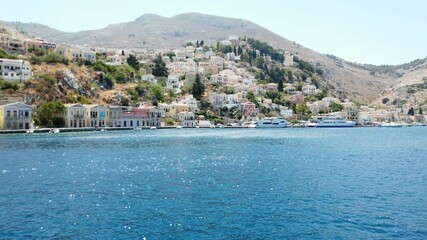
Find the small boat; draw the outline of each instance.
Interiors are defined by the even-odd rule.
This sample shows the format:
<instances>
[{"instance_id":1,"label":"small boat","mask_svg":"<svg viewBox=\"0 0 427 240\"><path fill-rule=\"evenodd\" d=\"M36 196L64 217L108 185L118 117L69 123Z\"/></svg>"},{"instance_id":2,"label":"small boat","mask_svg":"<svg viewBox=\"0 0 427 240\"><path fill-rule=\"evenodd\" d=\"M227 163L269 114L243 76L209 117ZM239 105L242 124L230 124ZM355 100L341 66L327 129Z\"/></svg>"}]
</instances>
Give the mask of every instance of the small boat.
<instances>
[{"instance_id":1,"label":"small boat","mask_svg":"<svg viewBox=\"0 0 427 240\"><path fill-rule=\"evenodd\" d=\"M256 122L254 121L250 121L252 122L244 122L242 125L242 127L247 128L256 128L257 126Z\"/></svg>"},{"instance_id":2,"label":"small boat","mask_svg":"<svg viewBox=\"0 0 427 240\"><path fill-rule=\"evenodd\" d=\"M140 127L136 127L132 130L142 130L142 128Z\"/></svg>"},{"instance_id":3,"label":"small boat","mask_svg":"<svg viewBox=\"0 0 427 240\"><path fill-rule=\"evenodd\" d=\"M155 130L158 129L154 126L151 126L150 129L151 130Z\"/></svg>"},{"instance_id":4,"label":"small boat","mask_svg":"<svg viewBox=\"0 0 427 240\"><path fill-rule=\"evenodd\" d=\"M180 126L176 126L176 129L182 129L184 127Z\"/></svg>"},{"instance_id":5,"label":"small boat","mask_svg":"<svg viewBox=\"0 0 427 240\"><path fill-rule=\"evenodd\" d=\"M99 131L104 132L108 131L107 130L103 128Z\"/></svg>"},{"instance_id":6,"label":"small boat","mask_svg":"<svg viewBox=\"0 0 427 240\"><path fill-rule=\"evenodd\" d=\"M31 123L31 127L26 131L27 134L31 134L35 132L34 131L35 128L33 123Z\"/></svg>"},{"instance_id":7,"label":"small boat","mask_svg":"<svg viewBox=\"0 0 427 240\"><path fill-rule=\"evenodd\" d=\"M49 132L50 133L58 133L61 131L57 128L52 128L54 129L50 129Z\"/></svg>"},{"instance_id":8,"label":"small boat","mask_svg":"<svg viewBox=\"0 0 427 240\"><path fill-rule=\"evenodd\" d=\"M379 124L378 127L403 127L403 124L398 123L394 122L383 122Z\"/></svg>"}]
</instances>

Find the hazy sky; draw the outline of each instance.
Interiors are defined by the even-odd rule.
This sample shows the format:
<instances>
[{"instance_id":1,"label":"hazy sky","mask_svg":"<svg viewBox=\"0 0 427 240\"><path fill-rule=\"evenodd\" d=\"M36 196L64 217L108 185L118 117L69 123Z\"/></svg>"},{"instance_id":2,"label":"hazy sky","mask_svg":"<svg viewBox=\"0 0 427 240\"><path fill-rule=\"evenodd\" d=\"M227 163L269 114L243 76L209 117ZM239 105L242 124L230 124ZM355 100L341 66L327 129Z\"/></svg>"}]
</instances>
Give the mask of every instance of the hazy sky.
<instances>
[{"instance_id":1,"label":"hazy sky","mask_svg":"<svg viewBox=\"0 0 427 240\"><path fill-rule=\"evenodd\" d=\"M118 1L104 0L25 0L15 4L2 4L0 19L7 21L34 22L44 24L63 31L76 31L103 28L110 24L115 23L132 21L144 13L152 13L167 17L188 12L197 12L221 16L246 19L256 23L282 36L321 53L329 53L354 62L378 64L398 64L427 56L427 1L423 0L294 0L261 0L257 1L249 0L178 0L174 1L164 0L122 0Z\"/></svg>"}]
</instances>

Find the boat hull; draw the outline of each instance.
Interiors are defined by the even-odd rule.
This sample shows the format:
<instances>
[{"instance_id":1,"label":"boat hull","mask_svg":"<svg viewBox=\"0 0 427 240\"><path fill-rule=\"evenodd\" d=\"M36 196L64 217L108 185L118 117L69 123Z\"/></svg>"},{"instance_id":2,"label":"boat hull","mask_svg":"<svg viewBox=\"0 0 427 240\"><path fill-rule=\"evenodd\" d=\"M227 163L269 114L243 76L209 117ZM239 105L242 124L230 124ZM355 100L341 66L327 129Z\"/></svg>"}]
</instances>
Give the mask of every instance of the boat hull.
<instances>
[{"instance_id":1,"label":"boat hull","mask_svg":"<svg viewBox=\"0 0 427 240\"><path fill-rule=\"evenodd\" d=\"M276 125L270 124L266 125L268 124L265 124L261 125L256 125L256 128L285 128L288 126L286 125Z\"/></svg>"},{"instance_id":2,"label":"boat hull","mask_svg":"<svg viewBox=\"0 0 427 240\"><path fill-rule=\"evenodd\" d=\"M342 128L355 127L355 124L357 123L336 123L338 124L330 123L319 123L315 125L317 126L315 127L320 128Z\"/></svg>"}]
</instances>

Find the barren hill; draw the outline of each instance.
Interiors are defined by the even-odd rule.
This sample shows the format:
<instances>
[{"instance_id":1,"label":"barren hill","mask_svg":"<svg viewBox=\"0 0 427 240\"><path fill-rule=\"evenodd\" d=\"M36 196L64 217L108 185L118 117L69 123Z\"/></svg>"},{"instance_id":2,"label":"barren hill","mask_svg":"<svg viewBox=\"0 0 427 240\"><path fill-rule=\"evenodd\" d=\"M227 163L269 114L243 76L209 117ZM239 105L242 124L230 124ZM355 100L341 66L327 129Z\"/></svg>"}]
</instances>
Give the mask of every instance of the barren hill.
<instances>
[{"instance_id":1,"label":"barren hill","mask_svg":"<svg viewBox=\"0 0 427 240\"><path fill-rule=\"evenodd\" d=\"M322 68L325 73L325 79L339 91L344 92L347 97L366 103L378 98L384 91L398 83L398 78L389 74L373 75L368 71L360 67L355 66L345 61L338 61L300 45L274 33L256 24L246 20L213 16L196 13L187 13L168 18L152 14L146 14L130 22L113 24L101 29L71 33L61 32L43 25L35 24L11 23L3 22L3 24L14 27L22 31L60 43L79 44L86 44L96 46L119 48L172 48L180 46L190 41L203 40L207 45L226 39L230 36L251 37L268 43L280 49L299 55L302 59Z\"/></svg>"}]
</instances>

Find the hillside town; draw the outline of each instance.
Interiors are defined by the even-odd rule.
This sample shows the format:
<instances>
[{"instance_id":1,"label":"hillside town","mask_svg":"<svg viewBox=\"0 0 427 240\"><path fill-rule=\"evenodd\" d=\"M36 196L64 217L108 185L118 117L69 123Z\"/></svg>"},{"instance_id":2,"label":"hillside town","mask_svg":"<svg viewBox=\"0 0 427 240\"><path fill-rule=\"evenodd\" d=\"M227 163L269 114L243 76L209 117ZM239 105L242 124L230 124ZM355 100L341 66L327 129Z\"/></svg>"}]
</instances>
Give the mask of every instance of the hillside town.
<instances>
[{"instance_id":1,"label":"hillside town","mask_svg":"<svg viewBox=\"0 0 427 240\"><path fill-rule=\"evenodd\" d=\"M67 128L112 127L119 128L175 126L189 127L222 125L227 126L241 126L249 122L255 122L268 117L283 117L293 124L300 126L312 116L331 113L338 115L361 126L370 126L376 123L387 122L402 122L406 124L425 124L427 104L413 106L398 99L384 99L380 105L362 105L344 95L324 78L322 68L313 63L306 62L298 56L298 53L275 49L268 44L244 37L231 36L213 46L206 46L201 39L173 49L111 49L89 46L74 46L56 43L37 38L16 38L5 30L0 35L0 78L1 82L0 109L0 129L8 130L19 129L29 129L33 127L63 127ZM37 81L52 82L40 88L44 90L52 87L59 97L47 100L43 96L53 97L50 91L36 97ZM66 70L58 70L49 78L43 73L58 65L65 66ZM83 71L88 72L87 76L77 77ZM88 85L81 82L85 77Z\"/></svg>"}]
</instances>

